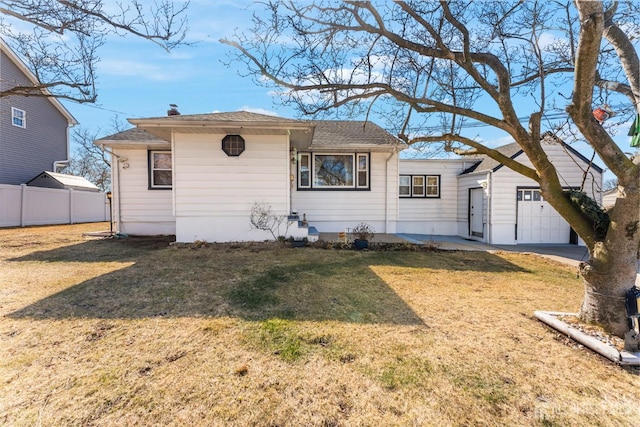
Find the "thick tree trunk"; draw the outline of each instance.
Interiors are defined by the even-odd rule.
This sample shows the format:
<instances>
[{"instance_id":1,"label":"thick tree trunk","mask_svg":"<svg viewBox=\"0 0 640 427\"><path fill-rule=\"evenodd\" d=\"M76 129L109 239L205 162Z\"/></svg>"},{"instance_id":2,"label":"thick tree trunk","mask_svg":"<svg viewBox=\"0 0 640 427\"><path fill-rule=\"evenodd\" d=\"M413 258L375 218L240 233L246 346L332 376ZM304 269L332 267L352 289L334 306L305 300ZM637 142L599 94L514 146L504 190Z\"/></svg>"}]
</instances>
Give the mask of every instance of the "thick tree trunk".
<instances>
[{"instance_id":1,"label":"thick tree trunk","mask_svg":"<svg viewBox=\"0 0 640 427\"><path fill-rule=\"evenodd\" d=\"M626 188L626 192L616 202L614 209L610 212L611 222L605 241L596 243L591 250L591 257L589 261L581 264L580 269L584 279L585 287L585 296L581 307L580 316L582 320L599 324L617 336L622 337L628 330L624 298L625 292L635 284L637 272L638 246L638 236L640 232L640 197L637 188Z\"/></svg>"}]
</instances>

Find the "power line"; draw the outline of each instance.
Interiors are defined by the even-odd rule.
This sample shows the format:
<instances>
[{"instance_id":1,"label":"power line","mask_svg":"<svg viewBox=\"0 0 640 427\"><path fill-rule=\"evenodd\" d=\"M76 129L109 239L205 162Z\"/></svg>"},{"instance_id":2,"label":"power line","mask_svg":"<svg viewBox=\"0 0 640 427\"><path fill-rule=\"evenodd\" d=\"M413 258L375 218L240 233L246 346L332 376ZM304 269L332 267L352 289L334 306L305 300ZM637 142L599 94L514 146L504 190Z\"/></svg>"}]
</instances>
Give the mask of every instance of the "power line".
<instances>
[{"instance_id":1,"label":"power line","mask_svg":"<svg viewBox=\"0 0 640 427\"><path fill-rule=\"evenodd\" d=\"M492 127L493 125L488 124L484 122L477 120L471 120L471 121L464 123L462 127L467 128ZM564 119L568 117L568 113L564 112L557 112L555 113L542 115L544 120L557 120ZM443 128L440 126L428 126L421 129L428 131L437 131ZM517 119L522 123L523 123L529 120L531 116L521 116ZM613 109L617 109L621 108L625 106L625 104L619 104L610 107Z\"/></svg>"}]
</instances>

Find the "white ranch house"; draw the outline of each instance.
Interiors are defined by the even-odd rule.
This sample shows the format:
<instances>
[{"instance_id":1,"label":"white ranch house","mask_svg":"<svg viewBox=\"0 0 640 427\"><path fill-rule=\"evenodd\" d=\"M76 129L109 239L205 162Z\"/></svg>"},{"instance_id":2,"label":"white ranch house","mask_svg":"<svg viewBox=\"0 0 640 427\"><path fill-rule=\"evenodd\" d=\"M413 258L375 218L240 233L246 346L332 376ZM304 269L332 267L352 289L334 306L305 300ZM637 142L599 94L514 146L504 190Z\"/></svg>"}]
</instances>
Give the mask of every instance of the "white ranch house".
<instances>
[{"instance_id":1,"label":"white ranch house","mask_svg":"<svg viewBox=\"0 0 640 427\"><path fill-rule=\"evenodd\" d=\"M95 142L113 152L113 215L116 231L132 235L175 234L178 242L260 241L271 238L271 234L250 228L250 212L255 203L265 203L278 215L291 215L288 235L316 239L318 232L344 232L361 222L371 223L377 233L406 234L455 235L492 244L548 243L578 243L577 239L566 222L541 198L536 183L487 158L467 158L451 160L404 160L398 154L407 146L372 122L342 121L302 121L244 112L171 116L130 120L135 128L100 139ZM583 186L596 201L601 201L602 170L569 146L547 133L544 139L547 154L556 166L562 182L568 189ZM527 165L528 160L515 143L500 148L504 153Z\"/></svg>"}]
</instances>

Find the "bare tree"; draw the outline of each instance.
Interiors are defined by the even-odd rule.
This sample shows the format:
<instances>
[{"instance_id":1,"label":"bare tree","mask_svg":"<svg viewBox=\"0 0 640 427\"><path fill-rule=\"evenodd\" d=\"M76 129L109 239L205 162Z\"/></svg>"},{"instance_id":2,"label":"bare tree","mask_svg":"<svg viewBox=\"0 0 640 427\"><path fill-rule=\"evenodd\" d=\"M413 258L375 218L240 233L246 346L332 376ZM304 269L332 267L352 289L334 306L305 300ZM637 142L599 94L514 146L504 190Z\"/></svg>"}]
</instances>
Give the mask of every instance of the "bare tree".
<instances>
[{"instance_id":1,"label":"bare tree","mask_svg":"<svg viewBox=\"0 0 640 427\"><path fill-rule=\"evenodd\" d=\"M187 26L185 14L188 2L177 6L172 1L148 2L134 0L122 2L106 2L102 0L9 0L0 2L0 35L25 62L36 77L37 82L0 80L0 97L12 95L27 96L53 96L82 103L96 101L96 65L99 59L97 51L111 34L124 35L128 34L148 40L169 51L183 42Z\"/></svg>"},{"instance_id":2,"label":"bare tree","mask_svg":"<svg viewBox=\"0 0 640 427\"><path fill-rule=\"evenodd\" d=\"M98 133L93 133L86 129L79 128L74 131L72 138L75 145L70 157L69 164L60 172L78 176L82 176L99 187L101 191L109 191L111 186L111 157L92 142L97 139Z\"/></svg>"},{"instance_id":3,"label":"bare tree","mask_svg":"<svg viewBox=\"0 0 640 427\"><path fill-rule=\"evenodd\" d=\"M538 183L544 197L568 222L589 247L590 259L579 267L585 283L585 294L580 317L601 324L622 337L627 329L623 294L635 282L640 234L640 166L617 146L608 129L591 114L598 105L618 103L619 116L635 115L640 101L640 70L637 51L638 17L633 2L607 2L579 0L530 1L351 1L318 1L313 4L269 2L269 17L255 15L252 31L221 41L235 48L232 58L246 62L249 73L260 82L268 81L278 86L284 103L296 105L305 114L326 115L339 110L341 114L374 114L380 109L398 125L393 128L408 143L442 143L450 152L485 154ZM564 190L556 169L544 152L540 137L547 131L579 133L615 175L622 192L609 216L593 208L591 199ZM533 168L484 145L473 128L464 126L469 121L490 126L510 136L530 158Z\"/></svg>"}]
</instances>

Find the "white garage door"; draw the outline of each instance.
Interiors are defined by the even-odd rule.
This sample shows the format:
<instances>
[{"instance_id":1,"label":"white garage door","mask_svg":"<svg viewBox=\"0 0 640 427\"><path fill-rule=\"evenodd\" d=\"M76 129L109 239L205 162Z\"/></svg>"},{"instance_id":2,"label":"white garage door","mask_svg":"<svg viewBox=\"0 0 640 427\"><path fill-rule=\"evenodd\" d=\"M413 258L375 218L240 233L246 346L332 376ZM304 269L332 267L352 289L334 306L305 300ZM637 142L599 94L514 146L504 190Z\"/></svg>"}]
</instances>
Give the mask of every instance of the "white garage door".
<instances>
[{"instance_id":1,"label":"white garage door","mask_svg":"<svg viewBox=\"0 0 640 427\"><path fill-rule=\"evenodd\" d=\"M570 226L542 197L539 190L531 189L519 189L517 197L518 210L517 227L517 243L570 243Z\"/></svg>"}]
</instances>

